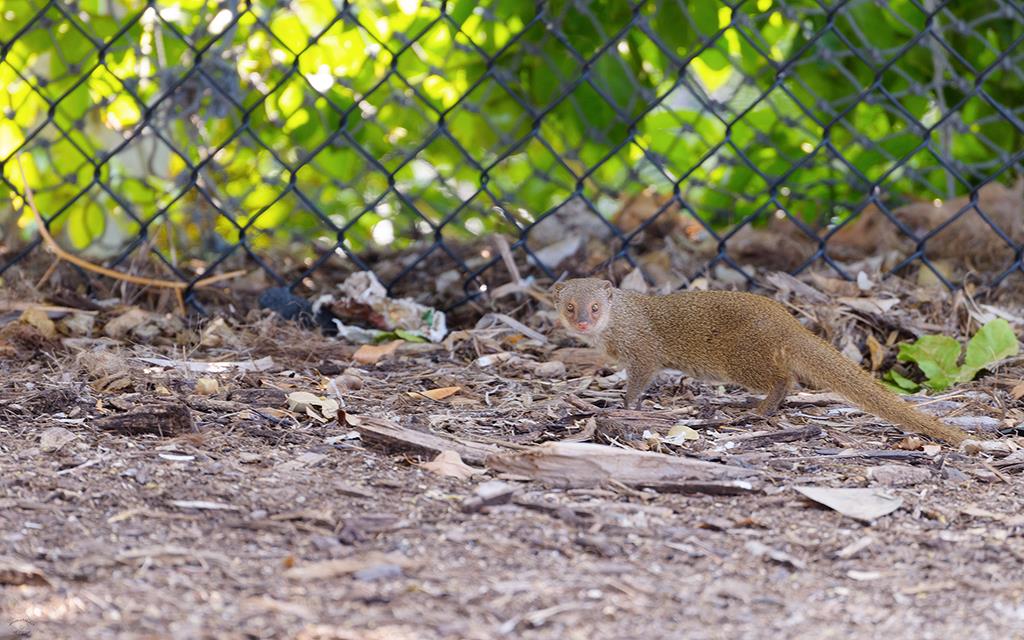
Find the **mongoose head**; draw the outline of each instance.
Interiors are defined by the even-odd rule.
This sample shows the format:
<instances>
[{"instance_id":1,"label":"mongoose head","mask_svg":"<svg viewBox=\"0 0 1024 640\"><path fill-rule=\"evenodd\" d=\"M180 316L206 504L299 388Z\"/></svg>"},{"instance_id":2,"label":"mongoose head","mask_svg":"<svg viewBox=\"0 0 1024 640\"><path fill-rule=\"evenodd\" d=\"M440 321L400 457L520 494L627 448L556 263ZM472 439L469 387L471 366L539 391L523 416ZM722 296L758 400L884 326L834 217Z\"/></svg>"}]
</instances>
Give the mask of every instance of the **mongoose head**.
<instances>
[{"instance_id":1,"label":"mongoose head","mask_svg":"<svg viewBox=\"0 0 1024 640\"><path fill-rule=\"evenodd\" d=\"M593 278L569 279L555 285L550 289L561 320L570 333L581 335L599 335L606 329L610 318L610 310L614 288L611 282Z\"/></svg>"}]
</instances>

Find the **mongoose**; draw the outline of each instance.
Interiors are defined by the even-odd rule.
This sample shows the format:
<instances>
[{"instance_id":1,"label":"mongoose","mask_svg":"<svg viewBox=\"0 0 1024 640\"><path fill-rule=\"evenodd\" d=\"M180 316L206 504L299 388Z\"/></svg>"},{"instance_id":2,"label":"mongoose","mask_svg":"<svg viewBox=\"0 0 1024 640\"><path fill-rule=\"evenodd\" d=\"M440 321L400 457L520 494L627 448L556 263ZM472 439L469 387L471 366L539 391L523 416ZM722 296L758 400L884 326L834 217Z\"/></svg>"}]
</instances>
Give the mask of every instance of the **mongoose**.
<instances>
[{"instance_id":1,"label":"mongoose","mask_svg":"<svg viewBox=\"0 0 1024 640\"><path fill-rule=\"evenodd\" d=\"M642 396L654 376L662 369L675 368L695 377L739 384L753 391L766 394L755 410L766 416L777 410L796 380L820 389L835 391L863 409L912 431L957 445L968 437L965 432L920 412L888 390L872 376L807 329L780 304L768 298L750 293L725 291L686 291L658 297L617 289L608 281L585 277L554 284L552 294L561 319L570 334L583 338L625 366L627 374L625 406L639 408Z\"/></svg>"}]
</instances>

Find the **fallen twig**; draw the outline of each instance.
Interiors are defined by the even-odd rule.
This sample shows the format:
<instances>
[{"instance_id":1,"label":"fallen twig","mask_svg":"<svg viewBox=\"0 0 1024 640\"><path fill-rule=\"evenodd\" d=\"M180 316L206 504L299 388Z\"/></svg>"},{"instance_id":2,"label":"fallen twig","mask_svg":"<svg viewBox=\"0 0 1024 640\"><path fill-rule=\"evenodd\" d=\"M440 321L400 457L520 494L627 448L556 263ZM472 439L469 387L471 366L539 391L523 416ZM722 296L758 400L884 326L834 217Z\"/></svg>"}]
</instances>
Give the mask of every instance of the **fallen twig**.
<instances>
[{"instance_id":1,"label":"fallen twig","mask_svg":"<svg viewBox=\"0 0 1024 640\"><path fill-rule=\"evenodd\" d=\"M63 260L83 269L121 281L141 285L174 290L182 315L186 312L183 291L190 287L195 289L210 286L219 282L246 274L245 270L239 270L200 279L191 285L187 282L159 279L124 273L92 263L62 248L51 235L45 221L35 203L33 190L29 184L21 162L20 152L16 158L25 191L25 200L35 218L40 236L47 248L56 256L58 261ZM57 263L53 264L50 269L54 269Z\"/></svg>"}]
</instances>

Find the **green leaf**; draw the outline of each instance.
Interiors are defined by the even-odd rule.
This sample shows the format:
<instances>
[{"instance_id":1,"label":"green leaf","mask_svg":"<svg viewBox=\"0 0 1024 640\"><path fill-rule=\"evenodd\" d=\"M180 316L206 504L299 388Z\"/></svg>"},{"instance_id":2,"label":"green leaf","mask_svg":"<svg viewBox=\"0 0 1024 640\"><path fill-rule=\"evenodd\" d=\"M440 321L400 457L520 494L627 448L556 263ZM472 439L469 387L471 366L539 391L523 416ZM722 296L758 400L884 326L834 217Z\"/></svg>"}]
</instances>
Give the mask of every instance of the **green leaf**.
<instances>
[{"instance_id":1,"label":"green leaf","mask_svg":"<svg viewBox=\"0 0 1024 640\"><path fill-rule=\"evenodd\" d=\"M912 393L920 390L920 385L914 381L902 375L893 368L885 374L883 381L889 383L886 386L895 388L900 393Z\"/></svg>"},{"instance_id":2,"label":"green leaf","mask_svg":"<svg viewBox=\"0 0 1024 640\"><path fill-rule=\"evenodd\" d=\"M964 363L960 371L959 380L964 382L972 380L977 373L982 369L1005 358L1017 355L1019 351L1019 346L1017 338L1009 324L1005 319L997 318L986 323L968 343Z\"/></svg>"},{"instance_id":3,"label":"green leaf","mask_svg":"<svg viewBox=\"0 0 1024 640\"><path fill-rule=\"evenodd\" d=\"M406 341L411 342L424 343L429 341L419 333L402 329L396 329L394 332L396 336Z\"/></svg>"},{"instance_id":4,"label":"green leaf","mask_svg":"<svg viewBox=\"0 0 1024 640\"><path fill-rule=\"evenodd\" d=\"M927 335L920 338L912 344L901 344L898 360L905 362L914 362L926 376L925 386L937 391L944 390L959 378L958 360L961 352L961 345L953 338L948 336L934 335Z\"/></svg>"},{"instance_id":5,"label":"green leaf","mask_svg":"<svg viewBox=\"0 0 1024 640\"><path fill-rule=\"evenodd\" d=\"M477 3L473 0L456 0L450 8L448 13L451 18L460 27L471 14Z\"/></svg>"}]
</instances>

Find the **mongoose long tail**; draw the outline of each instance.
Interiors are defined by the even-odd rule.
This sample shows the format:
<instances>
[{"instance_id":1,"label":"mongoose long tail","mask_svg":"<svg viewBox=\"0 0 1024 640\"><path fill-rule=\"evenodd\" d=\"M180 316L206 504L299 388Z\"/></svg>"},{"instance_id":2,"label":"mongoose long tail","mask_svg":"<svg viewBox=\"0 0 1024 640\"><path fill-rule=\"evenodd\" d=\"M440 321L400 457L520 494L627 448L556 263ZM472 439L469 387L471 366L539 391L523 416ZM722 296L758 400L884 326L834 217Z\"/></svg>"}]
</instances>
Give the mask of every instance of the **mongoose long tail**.
<instances>
[{"instance_id":1,"label":"mongoose long tail","mask_svg":"<svg viewBox=\"0 0 1024 640\"><path fill-rule=\"evenodd\" d=\"M799 379L814 387L839 393L864 410L901 426L912 432L925 435L958 445L970 436L963 430L943 423L936 418L922 413L888 389L858 365L845 357L829 344L817 336L807 332L798 349L787 355L791 357L792 369Z\"/></svg>"}]
</instances>

